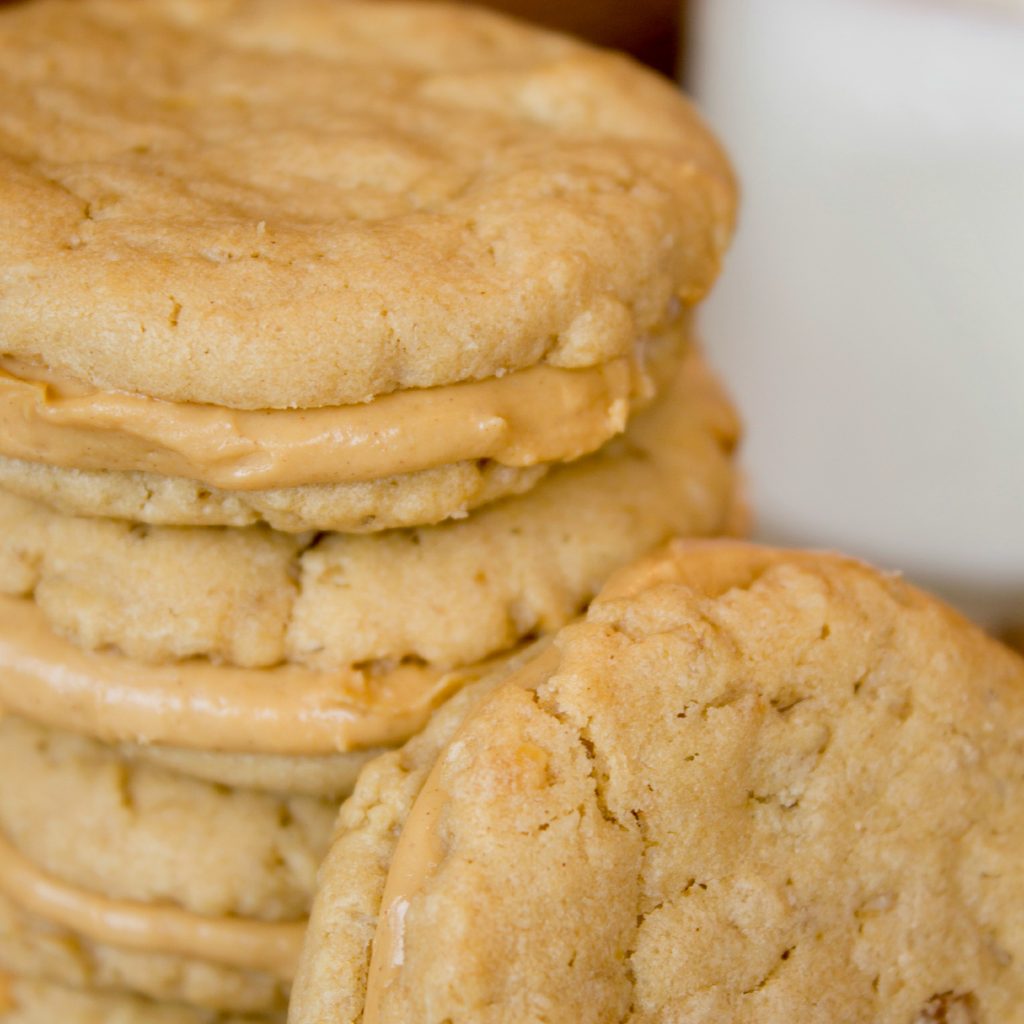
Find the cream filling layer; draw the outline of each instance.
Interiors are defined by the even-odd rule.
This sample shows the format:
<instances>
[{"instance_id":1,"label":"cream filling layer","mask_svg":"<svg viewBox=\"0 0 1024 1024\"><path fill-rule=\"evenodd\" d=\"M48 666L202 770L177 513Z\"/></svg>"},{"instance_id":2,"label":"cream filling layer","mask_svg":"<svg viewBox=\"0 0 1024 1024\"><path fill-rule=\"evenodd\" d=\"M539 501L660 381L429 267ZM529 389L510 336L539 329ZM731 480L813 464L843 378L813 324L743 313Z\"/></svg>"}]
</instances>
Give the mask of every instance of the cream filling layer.
<instances>
[{"instance_id":1,"label":"cream filling layer","mask_svg":"<svg viewBox=\"0 0 1024 1024\"><path fill-rule=\"evenodd\" d=\"M469 460L489 459L513 468L574 459L595 450L624 429L632 410L648 402L679 358L688 332L683 320L656 337L638 344L636 353L592 368L570 369L541 365L484 380L394 392L358 405L312 409L248 410L167 401L124 392L101 391L36 364L0 356L0 455L84 470L140 471L189 479L220 489L241 491L310 485L354 483L420 471Z\"/></svg>"},{"instance_id":2,"label":"cream filling layer","mask_svg":"<svg viewBox=\"0 0 1024 1024\"><path fill-rule=\"evenodd\" d=\"M412 901L443 862L446 849L438 828L448 796L442 783L444 749L442 750L414 802L404 825L389 867L372 946L362 1024L377 1024L380 1018L381 1001L388 988L395 984L405 959L404 940L404 921ZM557 671L561 655L556 647L550 643L537 655L507 677L503 684L536 690ZM444 750L458 742L458 732Z\"/></svg>"},{"instance_id":3,"label":"cream filling layer","mask_svg":"<svg viewBox=\"0 0 1024 1024\"><path fill-rule=\"evenodd\" d=\"M141 664L114 653L85 651L55 634L33 600L0 595L0 707L42 724L112 742L130 742L223 752L316 755L397 744L424 726L434 708L459 686L485 672L488 664L448 672L417 665L402 666L378 674L357 668L324 674L288 665L265 669L247 669L198 660L158 665Z\"/></svg>"},{"instance_id":4,"label":"cream filling layer","mask_svg":"<svg viewBox=\"0 0 1024 1024\"><path fill-rule=\"evenodd\" d=\"M270 923L251 919L206 917L174 907L113 899L81 890L44 873L0 835L0 892L23 910L99 943L145 952L176 955L215 963L243 970L263 971L287 981L292 979L299 956L307 922Z\"/></svg>"}]
</instances>

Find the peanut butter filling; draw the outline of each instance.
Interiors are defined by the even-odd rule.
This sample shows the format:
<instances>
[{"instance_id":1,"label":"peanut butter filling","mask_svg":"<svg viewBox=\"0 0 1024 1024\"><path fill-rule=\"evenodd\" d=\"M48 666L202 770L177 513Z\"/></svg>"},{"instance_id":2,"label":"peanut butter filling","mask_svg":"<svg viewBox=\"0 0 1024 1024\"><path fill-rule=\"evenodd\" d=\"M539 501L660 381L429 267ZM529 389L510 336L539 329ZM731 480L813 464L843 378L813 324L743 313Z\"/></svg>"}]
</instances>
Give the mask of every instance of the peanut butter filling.
<instances>
[{"instance_id":1,"label":"peanut butter filling","mask_svg":"<svg viewBox=\"0 0 1024 1024\"><path fill-rule=\"evenodd\" d=\"M441 865L445 855L445 845L438 827L448 797L441 781L444 753L443 749L414 802L404 826L389 867L372 946L362 1024L377 1024L383 993L395 983L405 958L404 941L404 920L412 900ZM560 658L558 650L554 645L546 645L537 655L507 677L504 684L535 690L556 672ZM458 743L457 734L445 750Z\"/></svg>"},{"instance_id":2,"label":"peanut butter filling","mask_svg":"<svg viewBox=\"0 0 1024 1024\"><path fill-rule=\"evenodd\" d=\"M238 969L264 971L284 980L292 980L301 948L307 922L274 923L236 918L210 918L173 907L113 899L90 893L56 879L37 868L0 835L0 892L24 910L96 942L151 953L170 954L217 963Z\"/></svg>"},{"instance_id":3,"label":"peanut butter filling","mask_svg":"<svg viewBox=\"0 0 1024 1024\"><path fill-rule=\"evenodd\" d=\"M338 672L320 673L293 666L249 670L200 660L158 665L141 664L114 653L84 651L53 633L39 608L29 599L0 595L0 707L43 724L113 742L150 743L210 751L316 755L397 744L424 726L432 710L456 689L485 670L485 666L446 672L416 664L377 673L355 667Z\"/></svg>"},{"instance_id":4,"label":"peanut butter filling","mask_svg":"<svg viewBox=\"0 0 1024 1024\"><path fill-rule=\"evenodd\" d=\"M574 459L595 450L624 429L632 411L649 400L678 357L687 333L685 320L637 346L636 354L583 370L540 365L503 376L432 388L398 391L358 405L310 409L240 410L210 405L176 403L124 392L99 390L41 366L10 358L0 358L0 455L82 470L144 471L170 477L184 477L216 488L239 491L359 482L420 471L469 460L489 459L514 468Z\"/></svg>"}]
</instances>

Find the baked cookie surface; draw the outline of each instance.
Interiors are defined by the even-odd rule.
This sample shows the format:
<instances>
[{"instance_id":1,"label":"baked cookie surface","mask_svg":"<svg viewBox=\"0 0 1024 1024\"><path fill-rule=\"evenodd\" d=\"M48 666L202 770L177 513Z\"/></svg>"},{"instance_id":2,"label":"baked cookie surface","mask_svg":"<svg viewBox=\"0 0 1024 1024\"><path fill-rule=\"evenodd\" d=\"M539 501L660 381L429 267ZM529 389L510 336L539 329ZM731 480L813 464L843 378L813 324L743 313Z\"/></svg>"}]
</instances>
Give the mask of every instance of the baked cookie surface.
<instances>
[{"instance_id":1,"label":"baked cookie surface","mask_svg":"<svg viewBox=\"0 0 1024 1024\"><path fill-rule=\"evenodd\" d=\"M613 578L585 616L507 678L459 695L469 717L439 718L405 749L370 765L343 811L337 840L324 868L293 1004L292 1021L547 1021L829 1022L1024 1021L1024 874L1018 854L1024 835L1020 805L1024 763L1024 662L941 605L898 580L840 556L777 551L729 542L681 542Z\"/></svg>"},{"instance_id":2,"label":"baked cookie surface","mask_svg":"<svg viewBox=\"0 0 1024 1024\"><path fill-rule=\"evenodd\" d=\"M694 303L710 286L731 229L736 194L726 160L696 114L671 85L624 59L490 13L439 4L240 0L212 3L44 0L0 13L0 88L4 96L0 202L9 213L0 225L0 333L5 351L98 387L183 402L256 410L350 405L387 392L485 378L535 364L587 368L623 355L664 320L673 300Z\"/></svg>"},{"instance_id":3,"label":"baked cookie surface","mask_svg":"<svg viewBox=\"0 0 1024 1024\"><path fill-rule=\"evenodd\" d=\"M155 525L241 527L264 523L275 530L296 533L313 530L364 533L438 523L451 518L463 518L474 509L495 500L529 491L551 467L547 464L521 468L504 466L492 461L455 463L414 473L349 484L318 485L251 491L231 491L210 487L183 477L168 477L153 473L77 469L0 456L0 488L43 503L67 514L120 519Z\"/></svg>"}]
</instances>

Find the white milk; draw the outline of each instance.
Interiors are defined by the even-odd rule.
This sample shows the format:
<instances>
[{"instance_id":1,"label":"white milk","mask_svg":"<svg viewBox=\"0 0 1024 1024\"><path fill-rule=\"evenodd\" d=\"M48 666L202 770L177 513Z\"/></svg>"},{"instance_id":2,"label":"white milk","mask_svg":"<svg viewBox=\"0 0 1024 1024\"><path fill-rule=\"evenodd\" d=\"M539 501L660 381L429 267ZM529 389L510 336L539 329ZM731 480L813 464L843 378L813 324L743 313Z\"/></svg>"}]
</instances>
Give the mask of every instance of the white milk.
<instances>
[{"instance_id":1,"label":"white milk","mask_svg":"<svg viewBox=\"0 0 1024 1024\"><path fill-rule=\"evenodd\" d=\"M746 457L761 537L782 542L841 547L937 587L974 614L993 623L1024 619L1024 3L917 0L697 0L689 83L734 156L744 189L741 229L723 279L703 316L703 332L748 421Z\"/></svg>"}]
</instances>

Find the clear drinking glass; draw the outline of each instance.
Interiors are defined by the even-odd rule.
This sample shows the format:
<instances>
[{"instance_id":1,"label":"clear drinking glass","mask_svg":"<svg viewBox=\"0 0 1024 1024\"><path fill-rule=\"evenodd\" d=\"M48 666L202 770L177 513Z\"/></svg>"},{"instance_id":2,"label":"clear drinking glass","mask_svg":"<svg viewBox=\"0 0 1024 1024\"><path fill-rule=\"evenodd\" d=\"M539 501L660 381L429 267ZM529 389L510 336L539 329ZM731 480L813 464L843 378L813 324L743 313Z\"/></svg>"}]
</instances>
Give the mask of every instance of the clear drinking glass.
<instances>
[{"instance_id":1,"label":"clear drinking glass","mask_svg":"<svg viewBox=\"0 0 1024 1024\"><path fill-rule=\"evenodd\" d=\"M689 85L735 157L745 196L738 241L701 322L713 358L726 374L748 422L746 458L760 535L769 540L840 548L906 572L992 625L1024 620L1024 3L948 0L690 0Z\"/></svg>"}]
</instances>

